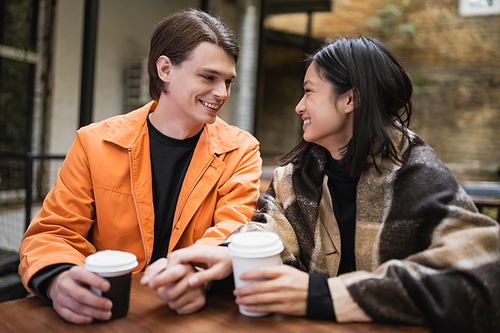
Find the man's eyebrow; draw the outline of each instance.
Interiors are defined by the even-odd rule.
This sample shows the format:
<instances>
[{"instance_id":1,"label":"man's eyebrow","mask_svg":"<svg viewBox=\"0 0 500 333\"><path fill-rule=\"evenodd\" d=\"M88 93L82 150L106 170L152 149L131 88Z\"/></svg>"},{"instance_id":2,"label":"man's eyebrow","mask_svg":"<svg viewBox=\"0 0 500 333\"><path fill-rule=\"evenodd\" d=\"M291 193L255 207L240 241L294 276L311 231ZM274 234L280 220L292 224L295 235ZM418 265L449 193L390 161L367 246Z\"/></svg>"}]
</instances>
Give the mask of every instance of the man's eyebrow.
<instances>
[{"instance_id":1,"label":"man's eyebrow","mask_svg":"<svg viewBox=\"0 0 500 333\"><path fill-rule=\"evenodd\" d=\"M223 76L223 73L220 72L216 70L209 68L201 67L198 69L198 73L199 72L209 73L214 75ZM234 74L229 77L231 79L232 79L236 78L236 74Z\"/></svg>"}]
</instances>

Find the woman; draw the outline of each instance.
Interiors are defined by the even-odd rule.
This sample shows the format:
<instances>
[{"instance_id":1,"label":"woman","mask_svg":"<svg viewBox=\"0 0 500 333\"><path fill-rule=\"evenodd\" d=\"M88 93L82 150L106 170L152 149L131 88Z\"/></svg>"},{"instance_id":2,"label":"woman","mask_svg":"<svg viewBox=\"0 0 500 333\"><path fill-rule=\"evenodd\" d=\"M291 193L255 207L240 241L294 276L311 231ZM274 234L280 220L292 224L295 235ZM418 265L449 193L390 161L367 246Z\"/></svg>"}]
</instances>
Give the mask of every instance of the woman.
<instances>
[{"instance_id":1,"label":"woman","mask_svg":"<svg viewBox=\"0 0 500 333\"><path fill-rule=\"evenodd\" d=\"M235 232L263 230L277 232L286 246L280 257L287 266L261 269L246 273L244 279L269 278L235 290L236 302L255 312L268 311L307 316L311 318L331 318L340 322L359 321L392 322L430 326L437 331L465 332L488 332L500 329L500 296L499 226L495 221L477 212L473 203L429 146L408 128L412 112L412 85L403 68L385 47L375 39L362 37L340 39L325 46L308 59L308 68L304 80L304 95L295 110L303 119L304 139L297 147L280 159L280 167L276 169L270 187L258 200L258 210L249 222ZM157 287L168 279L183 281L161 290L167 299L178 299L185 285L197 286L211 279L218 279L230 274L230 257L223 248L209 249L196 246L170 254L169 267L156 282L152 271L146 272L144 282ZM176 263L203 262L209 269L191 276L172 273Z\"/></svg>"}]
</instances>

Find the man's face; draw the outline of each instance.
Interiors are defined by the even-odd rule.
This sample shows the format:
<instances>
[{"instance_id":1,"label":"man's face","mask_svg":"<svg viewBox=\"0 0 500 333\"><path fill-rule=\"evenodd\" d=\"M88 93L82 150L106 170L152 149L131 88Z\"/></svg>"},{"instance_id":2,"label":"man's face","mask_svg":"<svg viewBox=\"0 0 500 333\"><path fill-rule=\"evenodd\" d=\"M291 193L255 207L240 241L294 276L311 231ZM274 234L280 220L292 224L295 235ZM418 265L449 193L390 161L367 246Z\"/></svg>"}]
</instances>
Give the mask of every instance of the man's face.
<instances>
[{"instance_id":1,"label":"man's face","mask_svg":"<svg viewBox=\"0 0 500 333\"><path fill-rule=\"evenodd\" d=\"M214 122L219 110L228 98L230 94L230 87L234 78L236 77L236 64L233 56L229 54L221 48L208 42L201 42L193 51L192 55L178 66L172 66L170 74L170 78L167 84L168 108L172 108L172 114L188 126L195 126Z\"/></svg>"}]
</instances>

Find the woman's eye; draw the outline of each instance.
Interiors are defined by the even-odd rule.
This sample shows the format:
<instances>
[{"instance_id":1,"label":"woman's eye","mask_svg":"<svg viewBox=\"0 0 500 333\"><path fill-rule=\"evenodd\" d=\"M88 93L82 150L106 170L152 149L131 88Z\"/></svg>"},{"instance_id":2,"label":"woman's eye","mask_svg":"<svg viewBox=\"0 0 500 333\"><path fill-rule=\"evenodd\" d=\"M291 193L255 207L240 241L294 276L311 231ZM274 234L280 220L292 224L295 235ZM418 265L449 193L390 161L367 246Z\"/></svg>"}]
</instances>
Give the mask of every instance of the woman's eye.
<instances>
[{"instance_id":1,"label":"woman's eye","mask_svg":"<svg viewBox=\"0 0 500 333\"><path fill-rule=\"evenodd\" d=\"M311 92L311 90L309 89L304 89L304 92L305 94Z\"/></svg>"}]
</instances>

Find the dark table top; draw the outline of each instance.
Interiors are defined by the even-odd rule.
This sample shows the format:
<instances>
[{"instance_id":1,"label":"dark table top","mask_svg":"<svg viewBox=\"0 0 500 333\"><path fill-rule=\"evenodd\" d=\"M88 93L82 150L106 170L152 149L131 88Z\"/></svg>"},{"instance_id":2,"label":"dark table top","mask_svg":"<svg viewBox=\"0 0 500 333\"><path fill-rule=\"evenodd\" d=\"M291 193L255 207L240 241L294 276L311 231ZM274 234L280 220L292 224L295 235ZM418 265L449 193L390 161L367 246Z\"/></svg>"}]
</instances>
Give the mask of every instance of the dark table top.
<instances>
[{"instance_id":1,"label":"dark table top","mask_svg":"<svg viewBox=\"0 0 500 333\"><path fill-rule=\"evenodd\" d=\"M173 311L162 301L157 298L155 292L146 287L140 285L139 281L141 274L133 276L131 291L130 308L126 317L106 322L95 322L90 325L84 326L70 324L60 317L52 308L43 304L37 296L0 303L0 332L32 332L36 333L47 332L157 332L260 332L327 332L331 333L380 332L404 332L415 333L432 332L428 327L420 327L357 323L345 324L338 324L331 321L314 320L278 314L273 314L263 317L249 317L239 314L237 306L231 293L210 295L204 308L196 313L182 316Z\"/></svg>"}]
</instances>

